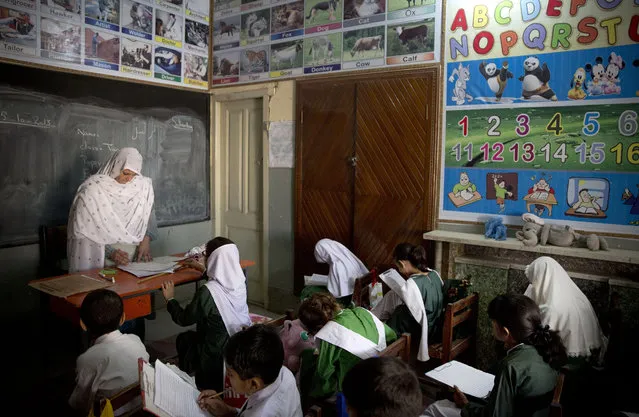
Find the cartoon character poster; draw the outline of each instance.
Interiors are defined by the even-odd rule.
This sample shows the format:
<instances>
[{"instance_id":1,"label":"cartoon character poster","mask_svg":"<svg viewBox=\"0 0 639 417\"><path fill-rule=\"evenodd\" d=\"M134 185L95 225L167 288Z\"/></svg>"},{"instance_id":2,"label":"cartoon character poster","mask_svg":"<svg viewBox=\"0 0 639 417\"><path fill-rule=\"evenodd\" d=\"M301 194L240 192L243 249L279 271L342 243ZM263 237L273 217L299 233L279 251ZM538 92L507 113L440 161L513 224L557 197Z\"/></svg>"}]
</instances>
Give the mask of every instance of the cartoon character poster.
<instances>
[{"instance_id":1,"label":"cartoon character poster","mask_svg":"<svg viewBox=\"0 0 639 417\"><path fill-rule=\"evenodd\" d=\"M444 128L443 177L440 218L453 220L482 221L489 215L504 215L508 224L520 224L522 213L532 213L556 224L567 224L582 230L636 234L639 222L639 129L639 7L630 1L557 2L550 0L517 0L510 2L485 2L477 0L452 0L446 3L445 98L446 108Z\"/></svg>"}]
</instances>

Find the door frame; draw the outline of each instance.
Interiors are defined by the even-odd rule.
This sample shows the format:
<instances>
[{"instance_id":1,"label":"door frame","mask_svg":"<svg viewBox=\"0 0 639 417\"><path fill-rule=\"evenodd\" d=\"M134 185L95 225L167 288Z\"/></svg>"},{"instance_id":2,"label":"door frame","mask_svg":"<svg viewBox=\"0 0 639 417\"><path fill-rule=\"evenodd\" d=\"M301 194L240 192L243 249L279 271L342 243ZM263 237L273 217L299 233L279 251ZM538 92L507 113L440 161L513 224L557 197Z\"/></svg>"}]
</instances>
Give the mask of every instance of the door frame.
<instances>
[{"instance_id":1,"label":"door frame","mask_svg":"<svg viewBox=\"0 0 639 417\"><path fill-rule=\"evenodd\" d=\"M275 91L274 87L268 87L243 92L218 94L214 91L211 92L211 147L211 160L213 164L211 171L211 183L213 187L211 193L213 197L211 211L214 216L214 229L215 235L220 235L222 228L222 205L217 203L221 198L221 178L220 165L221 151L220 153L222 131L223 127L221 121L223 104L228 102L249 99L262 99L262 214L261 271L261 288L264 309L269 309L268 285L270 280L268 271L269 265L269 154L268 127L270 118L269 107L269 102Z\"/></svg>"}]
</instances>

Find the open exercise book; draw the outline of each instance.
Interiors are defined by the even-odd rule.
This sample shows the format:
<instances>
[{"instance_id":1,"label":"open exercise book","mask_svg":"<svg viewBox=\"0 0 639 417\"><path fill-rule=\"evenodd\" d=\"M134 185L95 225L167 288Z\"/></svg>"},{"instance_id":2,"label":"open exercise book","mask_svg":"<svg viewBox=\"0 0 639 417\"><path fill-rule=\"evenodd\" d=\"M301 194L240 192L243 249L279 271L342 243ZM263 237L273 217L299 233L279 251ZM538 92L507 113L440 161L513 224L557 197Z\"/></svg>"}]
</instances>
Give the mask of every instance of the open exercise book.
<instances>
[{"instance_id":1,"label":"open exercise book","mask_svg":"<svg viewBox=\"0 0 639 417\"><path fill-rule=\"evenodd\" d=\"M196 402L200 393L197 389L193 378L171 365L167 365L158 360L155 361L155 368L143 359L139 359L140 384L141 388L143 409L159 417L212 417L209 413L200 409Z\"/></svg>"},{"instance_id":2,"label":"open exercise book","mask_svg":"<svg viewBox=\"0 0 639 417\"><path fill-rule=\"evenodd\" d=\"M478 398L487 398L494 385L494 375L482 371L462 363L453 360L442 365L426 373L427 376L440 382L450 387L456 386L465 394Z\"/></svg>"},{"instance_id":3,"label":"open exercise book","mask_svg":"<svg viewBox=\"0 0 639 417\"><path fill-rule=\"evenodd\" d=\"M120 265L118 268L134 275L139 278L166 272L172 273L178 265L178 261L179 261L185 258L182 258L167 256L156 258L149 262L131 262L126 265Z\"/></svg>"},{"instance_id":4,"label":"open exercise book","mask_svg":"<svg viewBox=\"0 0 639 417\"><path fill-rule=\"evenodd\" d=\"M312 276L304 276L305 286L328 286L328 275L313 274Z\"/></svg>"}]
</instances>

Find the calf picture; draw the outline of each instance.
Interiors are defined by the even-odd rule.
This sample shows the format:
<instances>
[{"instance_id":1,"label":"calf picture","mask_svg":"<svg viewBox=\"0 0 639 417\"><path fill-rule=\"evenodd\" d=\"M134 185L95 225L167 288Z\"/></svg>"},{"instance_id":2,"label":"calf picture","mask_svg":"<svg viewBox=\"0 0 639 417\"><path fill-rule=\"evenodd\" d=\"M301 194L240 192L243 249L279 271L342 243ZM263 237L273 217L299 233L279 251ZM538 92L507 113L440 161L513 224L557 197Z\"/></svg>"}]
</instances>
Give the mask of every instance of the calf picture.
<instances>
[{"instance_id":1,"label":"calf picture","mask_svg":"<svg viewBox=\"0 0 639 417\"><path fill-rule=\"evenodd\" d=\"M433 18L432 18L392 25L388 25L387 30L387 56L402 56L410 54L417 54L432 53L434 49L435 22ZM405 64L413 60L408 61L404 60ZM415 59L418 61L423 59Z\"/></svg>"}]
</instances>

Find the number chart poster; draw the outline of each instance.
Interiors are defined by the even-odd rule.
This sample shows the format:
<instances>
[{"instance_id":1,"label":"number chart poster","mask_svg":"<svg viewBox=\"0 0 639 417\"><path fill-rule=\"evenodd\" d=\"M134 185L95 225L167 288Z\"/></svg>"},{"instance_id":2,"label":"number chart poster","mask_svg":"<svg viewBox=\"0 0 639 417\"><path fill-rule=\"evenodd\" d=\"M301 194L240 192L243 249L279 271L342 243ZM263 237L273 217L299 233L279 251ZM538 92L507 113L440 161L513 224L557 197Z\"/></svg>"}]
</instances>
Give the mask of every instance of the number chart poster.
<instances>
[{"instance_id":1,"label":"number chart poster","mask_svg":"<svg viewBox=\"0 0 639 417\"><path fill-rule=\"evenodd\" d=\"M210 13L208 0L0 0L0 57L99 74L103 74L164 84L180 85L200 89L209 89L209 65Z\"/></svg>"},{"instance_id":2,"label":"number chart poster","mask_svg":"<svg viewBox=\"0 0 639 417\"><path fill-rule=\"evenodd\" d=\"M447 3L445 51L445 104L443 179L440 212L440 219L484 222L490 216L503 215L506 223L520 225L522 213L532 213L553 224L570 225L580 230L639 234L639 140L637 116L639 105L639 0L506 0L498 2L479 0L452 0Z\"/></svg>"},{"instance_id":3,"label":"number chart poster","mask_svg":"<svg viewBox=\"0 0 639 417\"><path fill-rule=\"evenodd\" d=\"M433 0L215 0L213 24L213 85L221 85L233 83L257 82L270 79L279 79L312 74L439 61L441 22L441 1Z\"/></svg>"}]
</instances>

